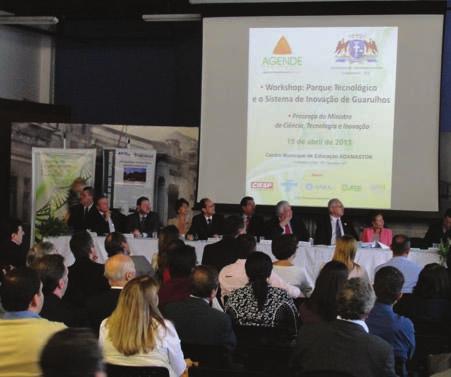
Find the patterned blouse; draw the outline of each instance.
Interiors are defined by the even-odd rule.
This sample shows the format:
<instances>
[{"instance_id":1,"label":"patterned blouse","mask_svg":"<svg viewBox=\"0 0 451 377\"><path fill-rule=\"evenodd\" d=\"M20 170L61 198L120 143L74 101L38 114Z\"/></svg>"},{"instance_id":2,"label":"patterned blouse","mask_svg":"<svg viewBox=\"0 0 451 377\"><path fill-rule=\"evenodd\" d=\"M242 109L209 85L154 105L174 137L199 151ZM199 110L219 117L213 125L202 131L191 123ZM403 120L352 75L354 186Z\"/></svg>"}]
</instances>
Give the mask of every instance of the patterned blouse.
<instances>
[{"instance_id":1,"label":"patterned blouse","mask_svg":"<svg viewBox=\"0 0 451 377\"><path fill-rule=\"evenodd\" d=\"M231 317L235 326L256 326L278 328L285 330L289 336L296 336L298 329L299 314L292 298L282 289L269 286L267 298L262 311L258 310L258 304L251 286L247 285L246 287L234 290L228 299L225 305L225 310Z\"/></svg>"}]
</instances>

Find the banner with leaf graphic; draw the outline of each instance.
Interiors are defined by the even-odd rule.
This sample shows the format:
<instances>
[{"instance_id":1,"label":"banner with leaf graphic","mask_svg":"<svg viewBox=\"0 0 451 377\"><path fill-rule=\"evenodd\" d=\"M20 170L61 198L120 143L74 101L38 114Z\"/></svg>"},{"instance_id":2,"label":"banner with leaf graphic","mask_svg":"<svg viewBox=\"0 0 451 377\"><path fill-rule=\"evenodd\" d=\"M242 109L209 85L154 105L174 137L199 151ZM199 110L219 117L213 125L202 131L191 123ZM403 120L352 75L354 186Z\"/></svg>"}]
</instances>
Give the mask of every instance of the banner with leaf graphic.
<instances>
[{"instance_id":1,"label":"banner with leaf graphic","mask_svg":"<svg viewBox=\"0 0 451 377\"><path fill-rule=\"evenodd\" d=\"M32 148L32 199L31 240L39 241L46 237L68 234L67 222L69 203L73 204L77 202L77 187L94 186L96 149L60 149Z\"/></svg>"}]
</instances>

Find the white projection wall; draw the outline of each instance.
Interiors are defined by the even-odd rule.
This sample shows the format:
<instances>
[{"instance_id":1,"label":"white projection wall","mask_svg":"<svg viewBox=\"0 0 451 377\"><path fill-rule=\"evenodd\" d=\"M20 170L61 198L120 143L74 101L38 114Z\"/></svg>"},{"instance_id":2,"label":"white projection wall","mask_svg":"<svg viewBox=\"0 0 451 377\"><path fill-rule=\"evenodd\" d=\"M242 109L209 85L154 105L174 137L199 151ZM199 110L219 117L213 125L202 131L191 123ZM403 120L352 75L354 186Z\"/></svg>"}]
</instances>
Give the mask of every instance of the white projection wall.
<instances>
[{"instance_id":1,"label":"white projection wall","mask_svg":"<svg viewBox=\"0 0 451 377\"><path fill-rule=\"evenodd\" d=\"M207 196L219 203L237 203L243 195L252 195L258 204L273 205L283 198L298 206L323 207L332 196L341 198L347 207L426 211L436 211L438 207L438 133L443 17L439 15L385 15L381 16L356 16L213 18L204 20L202 115L198 199Z\"/></svg>"}]
</instances>

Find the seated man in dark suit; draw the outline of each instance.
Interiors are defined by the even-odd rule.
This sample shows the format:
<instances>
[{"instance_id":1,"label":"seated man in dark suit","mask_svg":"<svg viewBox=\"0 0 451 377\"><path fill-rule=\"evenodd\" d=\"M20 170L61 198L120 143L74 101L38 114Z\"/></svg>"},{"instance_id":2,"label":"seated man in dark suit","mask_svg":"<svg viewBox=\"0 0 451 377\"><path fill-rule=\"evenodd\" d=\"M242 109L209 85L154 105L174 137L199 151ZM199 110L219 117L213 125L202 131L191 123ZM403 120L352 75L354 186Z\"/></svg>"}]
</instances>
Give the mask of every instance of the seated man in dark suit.
<instances>
[{"instance_id":1,"label":"seated man in dark suit","mask_svg":"<svg viewBox=\"0 0 451 377\"><path fill-rule=\"evenodd\" d=\"M279 201L276 206L276 217L271 220L268 225L268 232L267 236L270 240L277 238L281 235L288 234L292 234L296 235L299 241L309 241L310 235L303 221L299 218L293 217L292 209L288 201Z\"/></svg>"},{"instance_id":2,"label":"seated man in dark suit","mask_svg":"<svg viewBox=\"0 0 451 377\"><path fill-rule=\"evenodd\" d=\"M110 210L109 207L108 198L102 195L96 199L95 204L96 209L90 213L87 221L87 225L88 229L100 235L108 234L116 231L123 232L125 216L118 212L114 210Z\"/></svg>"},{"instance_id":3,"label":"seated man in dark suit","mask_svg":"<svg viewBox=\"0 0 451 377\"><path fill-rule=\"evenodd\" d=\"M76 233L71 237L70 244L70 248L75 258L75 263L69 267L69 273L68 277L70 282L66 293L64 299L79 307L84 307L87 298L109 289L108 283L104 276L104 266L95 262L98 258L94 243L89 233L85 231Z\"/></svg>"},{"instance_id":4,"label":"seated man in dark suit","mask_svg":"<svg viewBox=\"0 0 451 377\"><path fill-rule=\"evenodd\" d=\"M160 227L159 222L158 214L151 211L151 206L150 202L148 198L143 196L137 199L136 208L136 212L128 216L127 219L128 224L127 228L129 233L133 233L135 237L152 237L154 232L158 232Z\"/></svg>"},{"instance_id":5,"label":"seated man in dark suit","mask_svg":"<svg viewBox=\"0 0 451 377\"><path fill-rule=\"evenodd\" d=\"M222 216L215 213L215 204L209 198L205 198L200 200L201 213L193 217L191 226L187 234L187 238L205 240L211 237L217 236L223 234L223 229L224 219Z\"/></svg>"},{"instance_id":6,"label":"seated man in dark suit","mask_svg":"<svg viewBox=\"0 0 451 377\"><path fill-rule=\"evenodd\" d=\"M191 293L190 297L182 301L171 303L165 306L163 312L166 318L172 321L182 342L190 344L217 345L222 345L230 349L234 348L236 344L236 339L233 331L230 317L224 313L210 306L217 293L218 285L218 273L213 269L207 266L197 266L194 270L191 276Z\"/></svg>"},{"instance_id":7,"label":"seated man in dark suit","mask_svg":"<svg viewBox=\"0 0 451 377\"><path fill-rule=\"evenodd\" d=\"M230 216L225 220L224 233L223 238L218 242L205 246L201 264L215 267L218 272L225 266L235 262L237 258L237 237L241 234L245 233L243 218L236 216Z\"/></svg>"},{"instance_id":8,"label":"seated man in dark suit","mask_svg":"<svg viewBox=\"0 0 451 377\"><path fill-rule=\"evenodd\" d=\"M433 222L429 227L425 236L424 240L427 246L432 246L433 243L438 244L446 240L451 237L451 209L448 209L441 220Z\"/></svg>"},{"instance_id":9,"label":"seated man in dark suit","mask_svg":"<svg viewBox=\"0 0 451 377\"><path fill-rule=\"evenodd\" d=\"M159 307L162 308L169 303L179 301L189 297L191 290L191 283L190 276L192 271L196 264L196 255L194 247L186 245L184 245L182 241L174 242L174 247L172 248L172 244L168 247L172 250L168 253L168 264L170 276L170 280L162 284L158 292L159 300Z\"/></svg>"},{"instance_id":10,"label":"seated man in dark suit","mask_svg":"<svg viewBox=\"0 0 451 377\"><path fill-rule=\"evenodd\" d=\"M25 266L27 252L23 246L23 238L25 234L22 223L16 219L10 219L2 222L0 232L1 232L0 251L0 269L8 269L12 267L20 267Z\"/></svg>"},{"instance_id":11,"label":"seated man in dark suit","mask_svg":"<svg viewBox=\"0 0 451 377\"><path fill-rule=\"evenodd\" d=\"M118 254L110 257L105 264L105 271L104 275L108 281L110 288L107 290L88 299L86 305L90 326L98 336L98 334L101 322L106 318L109 317L116 307L120 293L127 282L134 278L136 274L134 264L130 257L123 254Z\"/></svg>"},{"instance_id":12,"label":"seated man in dark suit","mask_svg":"<svg viewBox=\"0 0 451 377\"><path fill-rule=\"evenodd\" d=\"M93 215L93 213L96 209L94 202L94 189L88 186L84 188L81 192L80 197L80 204L74 206L69 209L69 217L68 224L71 229L75 232L86 230L88 226L88 221L89 217Z\"/></svg>"},{"instance_id":13,"label":"seated man in dark suit","mask_svg":"<svg viewBox=\"0 0 451 377\"><path fill-rule=\"evenodd\" d=\"M58 254L52 254L41 257L35 260L31 266L38 274L43 285L44 303L40 316L50 321L61 322L68 326L72 327L83 326L85 323L85 315L80 309L73 306L69 303L62 300L68 285L68 270L64 263L64 257Z\"/></svg>"},{"instance_id":14,"label":"seated man in dark suit","mask_svg":"<svg viewBox=\"0 0 451 377\"><path fill-rule=\"evenodd\" d=\"M144 255L131 255L130 248L126 238L122 233L118 232L114 232L107 235L104 243L106 251L109 257L119 254L123 254L131 257L135 266L136 276L142 276L147 275L153 277L155 273L151 265Z\"/></svg>"},{"instance_id":15,"label":"seated man in dark suit","mask_svg":"<svg viewBox=\"0 0 451 377\"><path fill-rule=\"evenodd\" d=\"M328 201L328 209L329 215L323 219L317 222L317 226L314 239L315 245L335 245L336 239L346 234L351 236L358 240L358 236L350 220L344 217L344 207L342 203L339 199L334 198Z\"/></svg>"},{"instance_id":16,"label":"seated man in dark suit","mask_svg":"<svg viewBox=\"0 0 451 377\"><path fill-rule=\"evenodd\" d=\"M353 278L347 281L337 296L337 310L338 316L335 321L303 326L299 332L297 342L292 359L292 366L295 376L301 376L304 372L323 371L333 371L345 373L357 377L395 377L393 349L389 344L378 336L369 334L368 329L364 321L373 307L375 299L373 289L365 279Z\"/></svg>"},{"instance_id":17,"label":"seated man in dark suit","mask_svg":"<svg viewBox=\"0 0 451 377\"><path fill-rule=\"evenodd\" d=\"M249 196L247 196L241 199L240 205L241 209L246 232L247 233L257 237L264 236L264 221L263 217L255 214L256 208L255 202L253 198Z\"/></svg>"}]
</instances>

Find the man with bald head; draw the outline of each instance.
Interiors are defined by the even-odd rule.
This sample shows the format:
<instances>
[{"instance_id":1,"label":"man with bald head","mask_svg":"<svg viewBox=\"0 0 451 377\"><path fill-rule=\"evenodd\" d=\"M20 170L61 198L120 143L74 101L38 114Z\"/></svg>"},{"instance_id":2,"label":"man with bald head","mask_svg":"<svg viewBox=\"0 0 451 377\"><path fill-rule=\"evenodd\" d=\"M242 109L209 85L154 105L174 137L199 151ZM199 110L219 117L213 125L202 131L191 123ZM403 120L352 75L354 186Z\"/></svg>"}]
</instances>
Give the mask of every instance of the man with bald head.
<instances>
[{"instance_id":1,"label":"man with bald head","mask_svg":"<svg viewBox=\"0 0 451 377\"><path fill-rule=\"evenodd\" d=\"M98 334L100 323L112 313L116 306L121 290L127 283L129 281L134 278L136 274L134 262L129 256L122 254L116 254L108 259L105 264L105 271L104 275L110 285L110 289L98 295L91 297L86 303L91 328Z\"/></svg>"},{"instance_id":2,"label":"man with bald head","mask_svg":"<svg viewBox=\"0 0 451 377\"><path fill-rule=\"evenodd\" d=\"M230 317L223 312L213 308L210 306L217 293L218 285L218 273L214 268L202 265L194 268L191 277L191 293L190 297L184 300L167 304L163 309L163 313L165 317L173 322L180 338L183 343L191 344L214 345L222 345L232 350L236 344L236 338L232 328Z\"/></svg>"}]
</instances>

